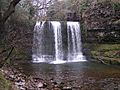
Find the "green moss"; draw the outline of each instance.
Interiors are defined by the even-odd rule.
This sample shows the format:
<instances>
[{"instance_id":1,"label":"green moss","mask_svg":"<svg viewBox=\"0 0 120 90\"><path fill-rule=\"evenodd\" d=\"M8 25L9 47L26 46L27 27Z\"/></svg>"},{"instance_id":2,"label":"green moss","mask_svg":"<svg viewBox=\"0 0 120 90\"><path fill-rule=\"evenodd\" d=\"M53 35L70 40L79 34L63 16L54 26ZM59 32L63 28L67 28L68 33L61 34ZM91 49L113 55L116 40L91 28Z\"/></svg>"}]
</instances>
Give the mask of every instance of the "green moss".
<instances>
[{"instance_id":1,"label":"green moss","mask_svg":"<svg viewBox=\"0 0 120 90\"><path fill-rule=\"evenodd\" d=\"M99 56L99 52L97 51L91 51L92 56Z\"/></svg>"},{"instance_id":2,"label":"green moss","mask_svg":"<svg viewBox=\"0 0 120 90\"><path fill-rule=\"evenodd\" d=\"M97 49L98 50L103 51L107 51L120 50L120 44L99 44L101 45L96 45L98 46Z\"/></svg>"},{"instance_id":3,"label":"green moss","mask_svg":"<svg viewBox=\"0 0 120 90\"><path fill-rule=\"evenodd\" d=\"M115 9L118 10L120 9L120 3L118 2L113 4Z\"/></svg>"},{"instance_id":4,"label":"green moss","mask_svg":"<svg viewBox=\"0 0 120 90\"><path fill-rule=\"evenodd\" d=\"M0 90L13 90L12 87L11 83L7 80L6 80L1 72L0 73Z\"/></svg>"},{"instance_id":5,"label":"green moss","mask_svg":"<svg viewBox=\"0 0 120 90\"><path fill-rule=\"evenodd\" d=\"M84 47L85 49L86 47L90 49L91 57L97 61L99 62L101 60L105 62L105 63L114 64L119 64L120 62L119 57L120 59L120 44L85 44Z\"/></svg>"}]
</instances>

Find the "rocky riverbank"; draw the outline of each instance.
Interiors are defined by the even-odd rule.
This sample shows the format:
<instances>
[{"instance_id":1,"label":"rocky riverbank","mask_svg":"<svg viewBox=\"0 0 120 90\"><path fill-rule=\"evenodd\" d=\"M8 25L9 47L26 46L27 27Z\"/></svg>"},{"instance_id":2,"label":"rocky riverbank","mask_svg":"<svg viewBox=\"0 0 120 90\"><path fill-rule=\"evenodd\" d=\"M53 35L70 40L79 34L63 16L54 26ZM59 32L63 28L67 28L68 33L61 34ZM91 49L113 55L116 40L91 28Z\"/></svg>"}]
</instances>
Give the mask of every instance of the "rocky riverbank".
<instances>
[{"instance_id":1,"label":"rocky riverbank","mask_svg":"<svg viewBox=\"0 0 120 90\"><path fill-rule=\"evenodd\" d=\"M64 70L60 70L57 68L55 64L53 68L53 65L41 64L42 65L35 64L31 67L29 67L33 64L31 62L31 65L27 63L27 64L25 64L25 71L24 68L23 70L24 66L18 68L21 70L19 70L12 66L7 66L2 68L1 71L4 75L4 77L12 83L13 90L102 90L119 90L120 86L120 73L118 68L107 67L106 65L97 64L97 65L92 63L88 64L82 63L75 63L68 65L59 65L59 68L61 68ZM70 69L70 65L72 67L74 64L74 67ZM31 68L35 68L37 69L32 70ZM45 70L43 66L47 67ZM28 67L26 67L26 65L28 65ZM93 66L94 68L90 67ZM56 69L55 71L52 70ZM25 73L26 71L27 73L27 74ZM94 67L97 66L96 68ZM47 73L46 71L47 68ZM103 68L105 69L102 69ZM30 71L27 71L28 70Z\"/></svg>"},{"instance_id":2,"label":"rocky riverbank","mask_svg":"<svg viewBox=\"0 0 120 90\"><path fill-rule=\"evenodd\" d=\"M11 82L11 84L12 90L72 90L72 87L70 87L64 86L64 83L62 82L58 83L53 79L52 78L48 81L44 81L42 78L33 76L27 76L19 71L13 67L4 67L0 70L6 79L7 80Z\"/></svg>"}]
</instances>

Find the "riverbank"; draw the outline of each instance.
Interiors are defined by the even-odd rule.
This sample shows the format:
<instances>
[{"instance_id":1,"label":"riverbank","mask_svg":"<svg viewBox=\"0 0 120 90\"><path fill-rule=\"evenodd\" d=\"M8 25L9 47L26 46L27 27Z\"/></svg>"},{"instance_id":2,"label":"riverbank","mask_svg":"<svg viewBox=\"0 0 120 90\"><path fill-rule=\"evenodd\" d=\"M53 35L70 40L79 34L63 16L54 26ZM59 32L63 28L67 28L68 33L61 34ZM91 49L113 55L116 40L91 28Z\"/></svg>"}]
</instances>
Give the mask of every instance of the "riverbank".
<instances>
[{"instance_id":1,"label":"riverbank","mask_svg":"<svg viewBox=\"0 0 120 90\"><path fill-rule=\"evenodd\" d=\"M83 47L89 49L89 52L88 50L91 59L93 60L91 61L95 61L100 63L109 64L120 64L120 44L92 44L86 43L88 44L83 44Z\"/></svg>"},{"instance_id":2,"label":"riverbank","mask_svg":"<svg viewBox=\"0 0 120 90\"><path fill-rule=\"evenodd\" d=\"M49 81L48 79L47 81L42 78L38 76L29 75L25 75L25 74L20 71L22 70L19 70L12 66L8 67L9 66L5 66L1 69L0 70L0 90L72 90L72 87L68 87L64 86L64 84L62 81L59 85L52 77Z\"/></svg>"},{"instance_id":3,"label":"riverbank","mask_svg":"<svg viewBox=\"0 0 120 90\"><path fill-rule=\"evenodd\" d=\"M120 70L119 66L115 65L107 65L91 62L85 62L69 63L56 65L52 64L42 63L27 63L23 62L19 63L19 64L23 73L29 77L30 76L32 81L36 81L31 84L37 85L35 86L40 87L42 86L44 89L45 90L101 90L108 90L106 89L115 90L120 89ZM29 89L31 88L30 86ZM32 89L35 90L37 89Z\"/></svg>"},{"instance_id":4,"label":"riverbank","mask_svg":"<svg viewBox=\"0 0 120 90\"><path fill-rule=\"evenodd\" d=\"M4 75L5 78L11 83L13 83L9 85L12 87L14 87L14 89L1 89L4 90L89 90L89 89L93 90L105 89L103 90L112 89L110 88L117 90L120 88L120 70L118 66L106 65L100 64L98 63L88 62L70 63L57 65L49 64L41 63L43 64L28 63L22 62L18 62L18 65L17 63L15 67L14 64L9 66L3 67L1 70Z\"/></svg>"},{"instance_id":5,"label":"riverbank","mask_svg":"<svg viewBox=\"0 0 120 90\"><path fill-rule=\"evenodd\" d=\"M74 63L69 65L70 64L56 65L38 64L26 63L26 65L24 60L23 63L14 64L10 65L7 67L2 68L0 72L0 90L30 90L28 89L35 90L41 89L48 90L71 90L75 88L75 90L80 90L81 88L84 89L93 87L94 89L107 88L120 88L119 75L119 70L111 68L112 67L107 67L107 65L101 66L101 63L100 65L103 69L99 71L99 64L96 65L96 64L91 63L86 65L85 63L80 63L80 66L79 63L77 68L77 64ZM89 55L92 59L93 61L106 64L120 64L120 59L119 61L120 55L120 44L84 44L84 48L86 48L88 49ZM19 69L15 69L14 67L16 64L16 66L20 65L20 67ZM103 72L103 70L106 68L110 68L108 69ZM65 69L64 71L64 68L66 68L69 67L69 69ZM86 84L90 85L88 86L88 88ZM95 68L91 68L91 66L93 67ZM88 68L89 70L85 70ZM95 70L90 70L92 69L94 69ZM14 61L14 62L18 63L15 61ZM82 74L82 78L81 75L81 73ZM85 67L88 66L90 67ZM55 69L57 68L58 70ZM95 71L94 73L92 72ZM97 81L97 86L96 84ZM83 68L82 66L83 64ZM81 65L81 69L80 67ZM79 74L78 72L79 70ZM101 76L100 74L101 72ZM77 83L76 81L77 79ZM110 81L110 85L109 83Z\"/></svg>"},{"instance_id":6,"label":"riverbank","mask_svg":"<svg viewBox=\"0 0 120 90\"><path fill-rule=\"evenodd\" d=\"M1 70L0 72L0 90L15 90L13 87L12 83L5 78Z\"/></svg>"}]
</instances>

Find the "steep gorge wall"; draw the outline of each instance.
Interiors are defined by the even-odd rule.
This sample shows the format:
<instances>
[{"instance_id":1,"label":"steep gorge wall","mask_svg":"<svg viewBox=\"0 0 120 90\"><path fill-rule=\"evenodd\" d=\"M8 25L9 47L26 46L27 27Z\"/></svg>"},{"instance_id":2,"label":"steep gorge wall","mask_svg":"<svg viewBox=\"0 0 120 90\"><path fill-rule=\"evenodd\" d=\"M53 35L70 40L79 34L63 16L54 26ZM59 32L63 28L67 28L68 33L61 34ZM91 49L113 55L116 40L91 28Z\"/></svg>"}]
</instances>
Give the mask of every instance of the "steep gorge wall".
<instances>
[{"instance_id":1,"label":"steep gorge wall","mask_svg":"<svg viewBox=\"0 0 120 90\"><path fill-rule=\"evenodd\" d=\"M120 39L120 4L119 2L115 3L115 2L106 1L104 2L97 3L95 4L90 6L89 9L85 10L82 15L82 16L84 27L87 33L87 37L88 41L97 41L102 42L100 41L104 38L107 38L107 36L110 36L109 40L110 39L112 39L111 37L113 37L113 40L114 41L120 42L119 37ZM115 37L116 40L114 40ZM107 41L106 39L105 41Z\"/></svg>"}]
</instances>

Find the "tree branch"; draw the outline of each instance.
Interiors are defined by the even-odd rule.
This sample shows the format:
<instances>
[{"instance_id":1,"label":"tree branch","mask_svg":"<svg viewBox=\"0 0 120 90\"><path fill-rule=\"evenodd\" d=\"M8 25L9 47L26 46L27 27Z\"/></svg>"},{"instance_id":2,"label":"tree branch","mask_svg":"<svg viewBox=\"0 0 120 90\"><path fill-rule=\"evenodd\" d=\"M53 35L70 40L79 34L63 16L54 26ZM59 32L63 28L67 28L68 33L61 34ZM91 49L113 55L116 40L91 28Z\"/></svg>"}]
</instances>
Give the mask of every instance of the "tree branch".
<instances>
[{"instance_id":1,"label":"tree branch","mask_svg":"<svg viewBox=\"0 0 120 90\"><path fill-rule=\"evenodd\" d=\"M8 49L2 50L0 53L1 54L2 54L10 49L9 47Z\"/></svg>"},{"instance_id":2,"label":"tree branch","mask_svg":"<svg viewBox=\"0 0 120 90\"><path fill-rule=\"evenodd\" d=\"M12 47L7 57L1 62L0 63L0 69L3 65L4 67L4 65L12 53L14 49L14 47Z\"/></svg>"},{"instance_id":3,"label":"tree branch","mask_svg":"<svg viewBox=\"0 0 120 90\"><path fill-rule=\"evenodd\" d=\"M11 1L11 2L8 8L3 15L2 20L1 20L3 24L7 21L7 20L12 14L12 12L13 14L15 10L15 6L22 0L15 0Z\"/></svg>"}]
</instances>

